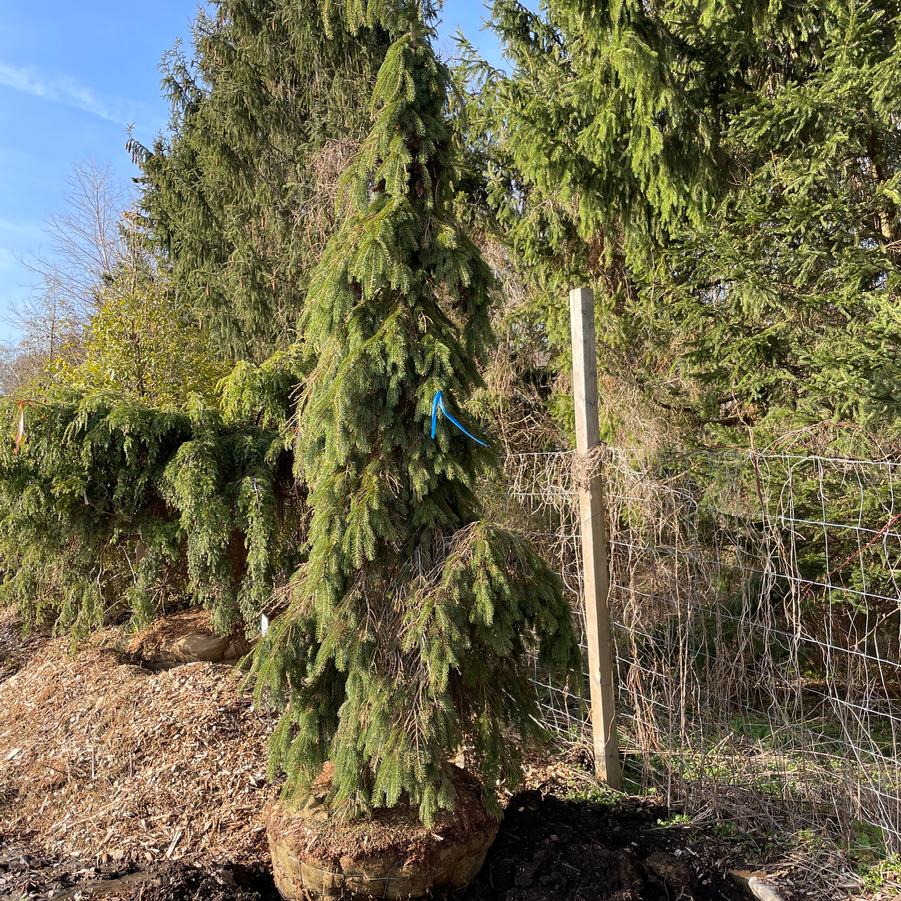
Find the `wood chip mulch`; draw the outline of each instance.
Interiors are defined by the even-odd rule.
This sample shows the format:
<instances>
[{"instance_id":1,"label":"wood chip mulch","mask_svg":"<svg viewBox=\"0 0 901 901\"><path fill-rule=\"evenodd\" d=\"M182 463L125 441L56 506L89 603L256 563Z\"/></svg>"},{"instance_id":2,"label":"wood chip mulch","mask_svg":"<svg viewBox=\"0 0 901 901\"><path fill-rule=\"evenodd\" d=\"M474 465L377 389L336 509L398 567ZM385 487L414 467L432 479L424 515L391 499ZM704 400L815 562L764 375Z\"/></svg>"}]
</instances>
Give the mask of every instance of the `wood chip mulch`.
<instances>
[{"instance_id":1,"label":"wood chip mulch","mask_svg":"<svg viewBox=\"0 0 901 901\"><path fill-rule=\"evenodd\" d=\"M83 859L98 864L139 864L153 860L222 860L254 866L269 862L262 813L276 793L265 777L268 735L274 723L269 715L255 711L229 666L193 662L158 674L126 663L99 642L72 656L65 640L48 640L19 670L0 683L0 834L27 841L53 855Z\"/></svg>"}]
</instances>

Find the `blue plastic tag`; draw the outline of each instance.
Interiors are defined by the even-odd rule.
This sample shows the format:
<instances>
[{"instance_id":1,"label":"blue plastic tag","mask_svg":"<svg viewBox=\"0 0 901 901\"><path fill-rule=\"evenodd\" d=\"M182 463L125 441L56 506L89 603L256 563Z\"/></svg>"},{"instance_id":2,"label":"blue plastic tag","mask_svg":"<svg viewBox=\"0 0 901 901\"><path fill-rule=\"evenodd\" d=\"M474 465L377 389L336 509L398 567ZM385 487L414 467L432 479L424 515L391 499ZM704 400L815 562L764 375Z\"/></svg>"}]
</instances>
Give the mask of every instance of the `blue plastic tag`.
<instances>
[{"instance_id":1,"label":"blue plastic tag","mask_svg":"<svg viewBox=\"0 0 901 901\"><path fill-rule=\"evenodd\" d=\"M457 429L476 443L484 447L488 447L487 443L481 440L468 431L448 410L444 402L442 390L438 390L435 395L432 403L431 424L431 438L435 439L437 430L438 414L439 412L445 416Z\"/></svg>"}]
</instances>

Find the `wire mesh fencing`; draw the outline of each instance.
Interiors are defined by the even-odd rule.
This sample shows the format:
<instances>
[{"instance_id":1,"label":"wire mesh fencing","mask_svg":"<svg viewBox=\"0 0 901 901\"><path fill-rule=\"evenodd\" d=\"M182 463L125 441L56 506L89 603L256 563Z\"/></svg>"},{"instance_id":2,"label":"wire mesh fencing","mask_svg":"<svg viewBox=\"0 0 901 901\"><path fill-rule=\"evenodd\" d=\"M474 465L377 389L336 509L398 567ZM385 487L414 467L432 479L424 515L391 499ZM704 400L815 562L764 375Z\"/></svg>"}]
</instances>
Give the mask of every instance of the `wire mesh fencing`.
<instances>
[{"instance_id":1,"label":"wire mesh fencing","mask_svg":"<svg viewBox=\"0 0 901 901\"><path fill-rule=\"evenodd\" d=\"M608 449L601 464L606 493L618 699L625 774L632 787L659 792L668 802L754 828L825 829L850 843L878 841L895 851L901 848L901 538L901 462L750 452L696 452L645 463ZM577 483L580 465L572 452L515 454L506 457L506 510L556 564L581 623L581 583ZM536 670L545 724L566 741L588 741L588 692L585 678L560 686Z\"/></svg>"}]
</instances>

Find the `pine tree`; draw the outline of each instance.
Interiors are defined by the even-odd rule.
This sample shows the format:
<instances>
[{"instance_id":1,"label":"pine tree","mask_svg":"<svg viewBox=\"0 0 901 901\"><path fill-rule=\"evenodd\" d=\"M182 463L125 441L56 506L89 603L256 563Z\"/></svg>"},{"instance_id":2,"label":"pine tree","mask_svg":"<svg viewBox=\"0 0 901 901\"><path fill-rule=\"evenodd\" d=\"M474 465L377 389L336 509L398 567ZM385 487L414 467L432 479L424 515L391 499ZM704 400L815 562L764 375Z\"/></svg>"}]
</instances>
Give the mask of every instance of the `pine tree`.
<instances>
[{"instance_id":1,"label":"pine tree","mask_svg":"<svg viewBox=\"0 0 901 901\"><path fill-rule=\"evenodd\" d=\"M275 624L258 651L254 671L258 694L285 708L273 745L273 765L286 771L289 797L300 793L328 759L334 763L334 807L352 813L410 802L425 823L453 803L450 759L465 743L468 764L481 779L493 810L495 783L514 779L520 754L514 731L534 736L535 690L528 677L528 652L536 646L543 664L564 671L579 659L558 578L524 540L481 518L476 483L492 466L492 453L463 433L441 428L433 441L429 430L436 393L459 405L476 389L490 336L488 309L491 275L474 244L453 218L457 158L447 119L448 72L432 51L427 12L412 4L387 5L395 38L378 73L371 106L372 128L342 180L337 229L311 279L302 321L302 345L311 362L298 407L297 473L308 486L311 515L305 563L294 576L292 606ZM371 18L386 14L372 5L366 11Z\"/></svg>"},{"instance_id":2,"label":"pine tree","mask_svg":"<svg viewBox=\"0 0 901 901\"><path fill-rule=\"evenodd\" d=\"M366 102L389 40L381 28L362 29L353 34L341 25L341 11L323 12L318 0L217 0L211 13L201 11L194 26L195 54L189 62L177 48L165 59L164 82L172 108L168 137L157 139L151 151L132 140L130 146L143 171L142 205L150 227L171 268L173 285L182 301L204 318L230 358L260 362L295 339L297 321L309 274L332 230L331 211L334 180L366 129ZM324 28L334 26L329 40L323 40Z\"/></svg>"}]
</instances>

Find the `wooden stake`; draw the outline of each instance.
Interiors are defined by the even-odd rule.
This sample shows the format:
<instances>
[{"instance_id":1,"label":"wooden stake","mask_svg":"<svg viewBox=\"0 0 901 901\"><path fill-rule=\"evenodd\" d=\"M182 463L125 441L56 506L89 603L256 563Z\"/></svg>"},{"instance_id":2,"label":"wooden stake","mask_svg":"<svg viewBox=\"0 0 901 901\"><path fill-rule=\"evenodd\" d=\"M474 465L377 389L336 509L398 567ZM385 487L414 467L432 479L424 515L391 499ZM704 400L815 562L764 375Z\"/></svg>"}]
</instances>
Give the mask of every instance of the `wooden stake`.
<instances>
[{"instance_id":1,"label":"wooden stake","mask_svg":"<svg viewBox=\"0 0 901 901\"><path fill-rule=\"evenodd\" d=\"M581 528L586 639L588 650L592 731L596 776L618 791L622 783L615 715L614 664L608 603L609 581L603 481L596 470L587 482L578 486ZM577 288L570 291L570 309L573 361L573 383L577 452L583 460L600 442L598 416L598 395L594 309L594 296L591 289Z\"/></svg>"}]
</instances>

